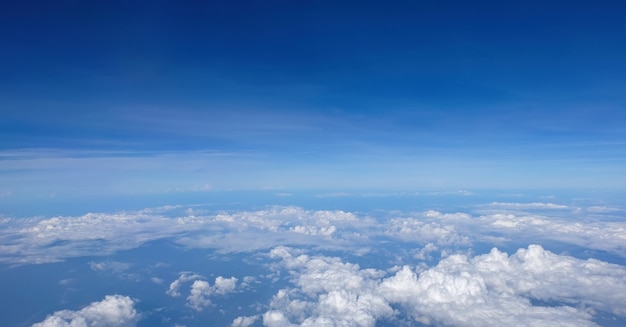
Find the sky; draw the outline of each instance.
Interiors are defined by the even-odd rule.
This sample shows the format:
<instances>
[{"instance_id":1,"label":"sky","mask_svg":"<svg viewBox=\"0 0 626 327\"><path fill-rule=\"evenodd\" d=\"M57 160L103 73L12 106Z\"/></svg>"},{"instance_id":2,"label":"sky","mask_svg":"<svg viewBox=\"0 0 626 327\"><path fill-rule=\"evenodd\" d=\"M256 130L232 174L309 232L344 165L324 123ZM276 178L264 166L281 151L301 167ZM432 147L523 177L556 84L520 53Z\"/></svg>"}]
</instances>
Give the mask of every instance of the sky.
<instances>
[{"instance_id":1,"label":"sky","mask_svg":"<svg viewBox=\"0 0 626 327\"><path fill-rule=\"evenodd\" d=\"M474 188L534 188L623 189L626 184L626 49L626 4L620 1L436 1L295 1L213 1L181 4L173 1L21 1L1 4L0 15L0 201L29 198L144 194L222 190Z\"/></svg>"}]
</instances>

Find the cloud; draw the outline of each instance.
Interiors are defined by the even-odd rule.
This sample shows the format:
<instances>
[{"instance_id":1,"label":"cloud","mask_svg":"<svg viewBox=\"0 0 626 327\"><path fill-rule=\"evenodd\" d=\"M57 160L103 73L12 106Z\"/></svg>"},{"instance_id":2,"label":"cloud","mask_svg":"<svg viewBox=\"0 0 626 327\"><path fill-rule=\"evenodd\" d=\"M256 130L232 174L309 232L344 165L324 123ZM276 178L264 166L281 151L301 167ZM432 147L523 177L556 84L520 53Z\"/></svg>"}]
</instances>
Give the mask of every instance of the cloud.
<instances>
[{"instance_id":1,"label":"cloud","mask_svg":"<svg viewBox=\"0 0 626 327\"><path fill-rule=\"evenodd\" d=\"M330 325L331 321L334 325L353 326L374 326L377 318L393 315L393 309L380 297L373 294L377 284L377 280L383 276L384 272L372 269L362 269L356 264L344 263L337 258L319 256L311 257L305 254L299 255L288 248L278 247L269 252L272 258L280 258L282 266L287 269L293 278L294 288L280 290L272 299L269 310L263 315L263 323L267 326L288 326L292 324L298 324L304 326Z\"/></svg>"},{"instance_id":2,"label":"cloud","mask_svg":"<svg viewBox=\"0 0 626 327\"><path fill-rule=\"evenodd\" d=\"M48 316L44 321L34 324L33 327L60 327L64 326L71 327L134 327L141 317L134 307L135 301L129 297L118 295L107 295L101 302L94 302L82 309L77 311L64 310L55 312L54 314Z\"/></svg>"},{"instance_id":3,"label":"cloud","mask_svg":"<svg viewBox=\"0 0 626 327\"><path fill-rule=\"evenodd\" d=\"M182 295L179 291L183 283L194 281L203 278L201 275L190 272L181 272L178 278L170 284L166 294L173 297L178 297Z\"/></svg>"},{"instance_id":4,"label":"cloud","mask_svg":"<svg viewBox=\"0 0 626 327\"><path fill-rule=\"evenodd\" d=\"M253 316L241 316L234 319L231 325L231 327L248 327L255 323L259 318L259 315L255 315Z\"/></svg>"},{"instance_id":5,"label":"cloud","mask_svg":"<svg viewBox=\"0 0 626 327\"><path fill-rule=\"evenodd\" d=\"M197 311L202 311L203 309L211 304L211 302L208 298L213 292L212 288L208 282L203 280L197 280L193 282L191 287L190 294L187 298L187 305Z\"/></svg>"},{"instance_id":6,"label":"cloud","mask_svg":"<svg viewBox=\"0 0 626 327\"><path fill-rule=\"evenodd\" d=\"M520 250L510 257L496 249L487 254L471 258L461 255L454 255L444 259L435 267L419 273L405 266L397 274L380 283L380 291L387 300L399 304L417 321L428 324L433 323L446 325L465 326L511 325L522 326L594 326L592 314L585 307L621 315L626 314L623 310L626 300L622 295L626 288L626 271L623 267L594 260L581 260L570 257L557 255L536 245ZM532 305L537 299L553 305ZM606 288L606 285L614 285L615 289Z\"/></svg>"},{"instance_id":7,"label":"cloud","mask_svg":"<svg viewBox=\"0 0 626 327\"><path fill-rule=\"evenodd\" d=\"M0 225L0 262L17 265L22 264L57 262L68 258L98 254L105 255L134 248L146 243L161 239L169 239L178 244L191 248L210 248L220 253L249 252L270 249L278 245L305 246L319 249L360 251L359 249L375 249L384 241L400 241L424 246L431 243L441 249L453 249L479 242L531 242L558 241L591 249L607 251L626 257L626 222L613 219L602 220L602 216L590 218L584 215L570 212L564 217L561 210L549 210L547 214L528 213L502 207L495 212L482 212L478 215L464 212L448 213L432 210L414 213L382 212L377 218L339 210L306 210L293 206L272 206L262 210L229 212L209 214L199 206L194 206L193 211L183 206L171 206L130 212L106 213L90 213L79 216L61 216L49 218L5 218ZM530 203L536 207L552 207L552 205ZM99 265L110 264L105 262L94 262L94 270Z\"/></svg>"},{"instance_id":8,"label":"cloud","mask_svg":"<svg viewBox=\"0 0 626 327\"><path fill-rule=\"evenodd\" d=\"M453 225L449 224L443 225L437 222L426 222L422 220L414 218L395 218L390 220L388 227L387 234L401 240L410 241L416 241L422 243L427 243L434 242L440 244L469 244L469 241L467 237L459 235ZM433 214L431 212L426 214Z\"/></svg>"},{"instance_id":9,"label":"cloud","mask_svg":"<svg viewBox=\"0 0 626 327\"><path fill-rule=\"evenodd\" d=\"M234 277L226 278L219 276L218 276L215 281L214 286L214 291L216 294L220 294L222 295L234 292L236 288L236 286L238 279Z\"/></svg>"},{"instance_id":10,"label":"cloud","mask_svg":"<svg viewBox=\"0 0 626 327\"><path fill-rule=\"evenodd\" d=\"M457 254L444 258L435 267L414 269L405 265L389 277L384 270L362 269L356 264L345 263L337 258L299 254L290 248L278 247L270 251L270 257L281 260L279 267L287 270L292 277L293 286L279 290L274 296L267 311L262 315L265 326L373 326L380 320L399 322L404 319L425 324L465 326L597 326L593 321L595 312L600 311L626 317L626 268L597 260L584 260L552 253L537 245L531 245L510 256L494 248L490 253L473 257Z\"/></svg>"},{"instance_id":11,"label":"cloud","mask_svg":"<svg viewBox=\"0 0 626 327\"><path fill-rule=\"evenodd\" d=\"M516 209L570 209L570 207L566 205L562 205L551 203L536 202L530 203L519 203L497 202L492 202L486 206L499 208Z\"/></svg>"},{"instance_id":12,"label":"cloud","mask_svg":"<svg viewBox=\"0 0 626 327\"><path fill-rule=\"evenodd\" d=\"M207 281L201 275L189 272L182 272L176 280L171 283L166 293L167 294L173 297L177 297L181 296L180 289L183 284L193 282L190 287L189 294L187 297L187 306L188 306L197 311L201 311L206 307L208 307L211 303L210 297L214 295L225 295L236 291L238 279L234 277L226 278L219 276L216 278L213 286Z\"/></svg>"},{"instance_id":13,"label":"cloud","mask_svg":"<svg viewBox=\"0 0 626 327\"><path fill-rule=\"evenodd\" d=\"M97 253L101 255L111 254L121 250L131 249L150 241L173 236L189 229L189 227L175 219L168 218L158 215L139 213L128 213L122 212L113 214L97 213L90 213L80 216L60 216L49 218L36 218L14 219L0 230L0 239L3 245L0 249L0 261L17 264L58 262L66 258L90 255Z\"/></svg>"},{"instance_id":14,"label":"cloud","mask_svg":"<svg viewBox=\"0 0 626 327\"><path fill-rule=\"evenodd\" d=\"M330 198L343 197L347 197L352 195L352 194L344 192L337 192L335 193L331 193L315 194L314 197L319 198Z\"/></svg>"},{"instance_id":15,"label":"cloud","mask_svg":"<svg viewBox=\"0 0 626 327\"><path fill-rule=\"evenodd\" d=\"M95 271L106 271L114 273L121 273L129 269L133 265L130 263L112 261L108 261L98 262L92 261L88 263L91 269Z\"/></svg>"},{"instance_id":16,"label":"cloud","mask_svg":"<svg viewBox=\"0 0 626 327\"><path fill-rule=\"evenodd\" d=\"M473 256L472 243L499 241L507 249L522 247L532 242L548 244L558 241L594 250L604 250L626 257L626 222L614 219L602 220L603 215L585 216L589 212L619 211L594 208L573 212L549 203L495 203L491 212L483 206L471 212L444 212L432 210L411 213L379 212L377 217L337 210L306 210L293 206L274 206L254 211L237 211L208 214L201 206L173 206L112 214L94 213L69 217L3 219L0 225L0 262L17 263L52 262L93 253L109 254L160 239L167 238L191 248L211 248L219 253L242 252L254 253L268 248L275 276L286 270L290 284L277 291L262 314L239 317L232 322L232 326L245 326L261 322L268 326L315 326L320 325L373 326L382 321L395 325L416 323L463 326L505 325L534 326L593 326L597 311L626 318L626 267L592 259L586 260L553 253L536 244L522 248L510 255L494 248L490 253ZM250 284L261 281L249 276L239 278L218 276L213 281L195 272L181 272L165 292L172 297L180 297L191 310L201 311L212 305L217 297L250 289ZM323 250L390 255L375 270L332 257L308 254ZM82 312L58 311L41 323L80 324L85 318ZM95 271L123 273L131 267L130 263L94 260L88 264ZM431 262L433 258L442 258L437 264ZM153 277L155 283L164 282Z\"/></svg>"},{"instance_id":17,"label":"cloud","mask_svg":"<svg viewBox=\"0 0 626 327\"><path fill-rule=\"evenodd\" d=\"M465 227L470 237L478 239L481 235L472 235L472 229L476 232L496 232L517 239L527 239L530 234L533 239L552 240L568 243L591 249L608 251L626 258L626 223L622 222L602 221L583 221L579 220L528 214L520 215L508 213L485 215L475 219L474 223Z\"/></svg>"}]
</instances>

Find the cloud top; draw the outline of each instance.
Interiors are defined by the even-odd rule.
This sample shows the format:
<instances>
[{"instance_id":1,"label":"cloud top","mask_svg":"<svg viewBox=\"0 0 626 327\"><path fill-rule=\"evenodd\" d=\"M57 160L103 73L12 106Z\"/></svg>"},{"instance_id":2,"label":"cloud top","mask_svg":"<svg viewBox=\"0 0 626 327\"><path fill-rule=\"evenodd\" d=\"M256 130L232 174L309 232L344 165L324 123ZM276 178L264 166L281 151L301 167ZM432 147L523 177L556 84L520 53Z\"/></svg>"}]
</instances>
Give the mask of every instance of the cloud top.
<instances>
[{"instance_id":1,"label":"cloud top","mask_svg":"<svg viewBox=\"0 0 626 327\"><path fill-rule=\"evenodd\" d=\"M626 268L593 259L583 260L552 253L537 245L531 245L510 256L494 248L490 253L473 257L458 254L442 259L435 267L414 269L406 265L389 277L384 270L362 269L357 265L343 262L337 258L293 253L291 248L277 247L269 255L280 260L281 267L291 273L293 285L276 293L267 312L262 315L265 326L316 326L320 325L373 326L380 320L392 321L405 319L425 324L464 326L596 326L593 320L595 310L626 317ZM538 300L547 305L533 304ZM394 308L402 308L402 315Z\"/></svg>"},{"instance_id":2,"label":"cloud top","mask_svg":"<svg viewBox=\"0 0 626 327\"><path fill-rule=\"evenodd\" d=\"M44 321L33 324L33 327L134 327L141 317L134 307L136 301L127 296L117 295L108 295L101 301L92 303L84 308L77 311L66 310L58 311L47 317Z\"/></svg>"}]
</instances>

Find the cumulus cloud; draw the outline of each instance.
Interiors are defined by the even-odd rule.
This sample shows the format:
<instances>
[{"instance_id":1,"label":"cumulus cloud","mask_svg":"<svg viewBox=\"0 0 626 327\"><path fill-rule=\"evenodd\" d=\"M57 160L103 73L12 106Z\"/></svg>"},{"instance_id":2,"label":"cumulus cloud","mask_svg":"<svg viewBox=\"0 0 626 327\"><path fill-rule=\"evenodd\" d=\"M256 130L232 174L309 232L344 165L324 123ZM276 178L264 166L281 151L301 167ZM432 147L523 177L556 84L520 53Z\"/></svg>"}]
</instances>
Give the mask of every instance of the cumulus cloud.
<instances>
[{"instance_id":1,"label":"cumulus cloud","mask_svg":"<svg viewBox=\"0 0 626 327\"><path fill-rule=\"evenodd\" d=\"M304 254L299 255L284 247L277 247L269 253L272 258L280 258L283 266L288 269L293 278L295 288L280 290L271 301L270 310L263 314L263 323L267 326L287 326L294 324L309 326L329 325L329 321L338 326L374 326L377 318L393 315L393 310L389 304L373 292L377 285L377 281L383 276L384 272L372 269L361 269L357 264L343 263L340 259L321 256L310 257Z\"/></svg>"},{"instance_id":2,"label":"cumulus cloud","mask_svg":"<svg viewBox=\"0 0 626 327\"><path fill-rule=\"evenodd\" d=\"M241 316L234 319L231 325L231 327L248 327L255 323L259 318L259 315L255 315L253 316Z\"/></svg>"},{"instance_id":3,"label":"cumulus cloud","mask_svg":"<svg viewBox=\"0 0 626 327\"><path fill-rule=\"evenodd\" d=\"M101 302L94 302L82 309L77 311L64 310L55 312L54 314L48 316L44 321L33 324L33 327L61 327L65 326L70 327L128 327L135 326L141 317L134 307L135 301L129 297L118 295L107 295Z\"/></svg>"},{"instance_id":4,"label":"cumulus cloud","mask_svg":"<svg viewBox=\"0 0 626 327\"><path fill-rule=\"evenodd\" d=\"M221 277L223 276L219 276L215 279L214 288L214 292L217 294L226 294L234 292L236 288L237 281L238 279L234 277L227 278Z\"/></svg>"},{"instance_id":5,"label":"cumulus cloud","mask_svg":"<svg viewBox=\"0 0 626 327\"><path fill-rule=\"evenodd\" d=\"M203 278L201 275L190 272L181 272L178 278L171 283L170 284L166 294L173 297L177 297L181 296L180 289L183 283L194 281Z\"/></svg>"},{"instance_id":6,"label":"cumulus cloud","mask_svg":"<svg viewBox=\"0 0 626 327\"><path fill-rule=\"evenodd\" d=\"M192 308L197 311L202 311L203 309L211 304L211 302L208 297L213 293L213 289L207 281L201 280L197 280L193 282L191 287L190 294L187 298L188 306Z\"/></svg>"},{"instance_id":7,"label":"cumulus cloud","mask_svg":"<svg viewBox=\"0 0 626 327\"><path fill-rule=\"evenodd\" d=\"M430 243L434 242L440 244L468 244L469 240L467 237L459 235L453 225L447 224L441 224L438 222L429 222L414 218L395 218L390 220L388 227L388 234L402 240L423 243Z\"/></svg>"},{"instance_id":8,"label":"cumulus cloud","mask_svg":"<svg viewBox=\"0 0 626 327\"><path fill-rule=\"evenodd\" d=\"M291 274L293 286L278 291L271 301L270 309L262 315L265 326L374 326L378 320L408 319L425 324L464 326L596 326L593 320L596 310L626 317L626 267L591 259L582 260L549 252L537 245L531 245L510 256L494 248L490 253L473 257L458 254L442 259L435 267L414 269L405 265L391 276L386 276L386 272L372 269L362 269L356 264L345 263L335 258L294 253L290 248L278 247L270 252L270 256L280 260L280 266ZM391 308L402 308L401 313Z\"/></svg>"},{"instance_id":9,"label":"cumulus cloud","mask_svg":"<svg viewBox=\"0 0 626 327\"><path fill-rule=\"evenodd\" d=\"M623 267L594 260L580 260L571 257L556 255L534 244L527 249L521 249L511 257L495 249L488 254L471 258L461 255L454 255L444 259L435 267L419 273L405 266L397 273L380 284L380 292L387 300L401 305L418 322L460 326L514 325L519 326L594 326L591 313L583 308L587 307L624 316L623 308L626 302L622 292L626 290L626 271ZM532 305L534 299L556 304L552 306ZM615 289L610 289L607 285L613 285Z\"/></svg>"},{"instance_id":10,"label":"cumulus cloud","mask_svg":"<svg viewBox=\"0 0 626 327\"><path fill-rule=\"evenodd\" d=\"M189 272L182 272L176 280L171 283L166 293L167 294L173 297L177 297L181 296L180 290L182 285L186 283L191 283L189 294L187 297L187 305L197 311L201 311L206 307L212 304L211 303L210 297L214 295L224 295L235 292L237 288L237 283L238 279L234 277L227 278L220 276L216 278L213 286L207 281L201 275Z\"/></svg>"}]
</instances>

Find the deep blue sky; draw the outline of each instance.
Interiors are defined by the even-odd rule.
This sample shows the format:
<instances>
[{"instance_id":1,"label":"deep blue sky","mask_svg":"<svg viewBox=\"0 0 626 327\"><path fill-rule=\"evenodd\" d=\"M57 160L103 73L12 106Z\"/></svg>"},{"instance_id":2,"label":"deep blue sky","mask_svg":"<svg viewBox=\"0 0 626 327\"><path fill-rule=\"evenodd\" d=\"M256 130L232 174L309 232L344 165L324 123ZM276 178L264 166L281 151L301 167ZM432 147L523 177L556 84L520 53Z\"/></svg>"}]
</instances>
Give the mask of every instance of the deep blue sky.
<instances>
[{"instance_id":1,"label":"deep blue sky","mask_svg":"<svg viewBox=\"0 0 626 327\"><path fill-rule=\"evenodd\" d=\"M18 1L0 6L0 197L100 193L141 193L211 189L433 187L458 188L500 187L505 188L624 188L626 181L626 3L620 1L384 1L212 1L184 4L173 1Z\"/></svg>"}]
</instances>

